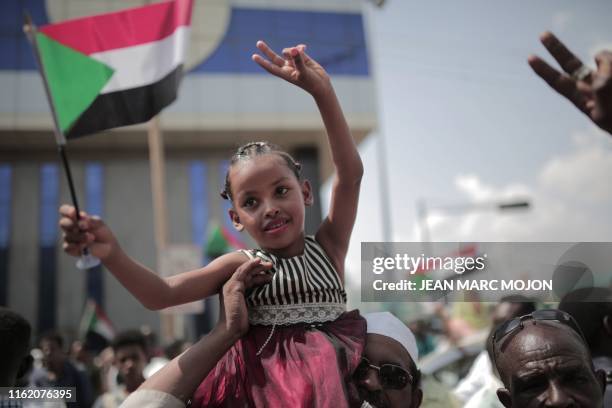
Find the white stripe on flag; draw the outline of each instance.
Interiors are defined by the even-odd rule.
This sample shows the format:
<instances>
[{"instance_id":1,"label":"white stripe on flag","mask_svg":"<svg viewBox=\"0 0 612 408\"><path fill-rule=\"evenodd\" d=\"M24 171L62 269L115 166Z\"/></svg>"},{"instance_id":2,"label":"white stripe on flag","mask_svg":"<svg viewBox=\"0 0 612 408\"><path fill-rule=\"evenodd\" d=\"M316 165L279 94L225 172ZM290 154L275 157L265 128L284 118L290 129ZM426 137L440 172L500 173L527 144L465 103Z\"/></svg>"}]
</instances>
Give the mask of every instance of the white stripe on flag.
<instances>
[{"instance_id":1,"label":"white stripe on flag","mask_svg":"<svg viewBox=\"0 0 612 408\"><path fill-rule=\"evenodd\" d=\"M185 61L185 55L190 33L190 27L182 26L177 28L173 34L159 41L92 54L89 56L108 65L116 71L100 93L104 94L144 86L149 85L158 81L174 70Z\"/></svg>"},{"instance_id":2,"label":"white stripe on flag","mask_svg":"<svg viewBox=\"0 0 612 408\"><path fill-rule=\"evenodd\" d=\"M98 316L98 319L96 325L93 329L96 332L104 337L109 340L112 340L114 336L114 331L111 325L104 319L100 316Z\"/></svg>"}]
</instances>

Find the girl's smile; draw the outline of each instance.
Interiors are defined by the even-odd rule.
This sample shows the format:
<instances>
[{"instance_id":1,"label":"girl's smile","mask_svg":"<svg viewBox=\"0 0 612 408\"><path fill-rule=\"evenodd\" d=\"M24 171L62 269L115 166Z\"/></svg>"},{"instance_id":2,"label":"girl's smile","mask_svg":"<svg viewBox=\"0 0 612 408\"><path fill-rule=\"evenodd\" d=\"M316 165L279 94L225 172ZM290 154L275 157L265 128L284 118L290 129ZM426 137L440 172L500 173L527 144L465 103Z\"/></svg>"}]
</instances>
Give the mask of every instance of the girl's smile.
<instances>
[{"instance_id":1,"label":"girl's smile","mask_svg":"<svg viewBox=\"0 0 612 408\"><path fill-rule=\"evenodd\" d=\"M281 218L281 219L272 220L265 224L264 229L264 231L268 233L269 234L278 234L288 229L288 225L290 221L290 220Z\"/></svg>"}]
</instances>

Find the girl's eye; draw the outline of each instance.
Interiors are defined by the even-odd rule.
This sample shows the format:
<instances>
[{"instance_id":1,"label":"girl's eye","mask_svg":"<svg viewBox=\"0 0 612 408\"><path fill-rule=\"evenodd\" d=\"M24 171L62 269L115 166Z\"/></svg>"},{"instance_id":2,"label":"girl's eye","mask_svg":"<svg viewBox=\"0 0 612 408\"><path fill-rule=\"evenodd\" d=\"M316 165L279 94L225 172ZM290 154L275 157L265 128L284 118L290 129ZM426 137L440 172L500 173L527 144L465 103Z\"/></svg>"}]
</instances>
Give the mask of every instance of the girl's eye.
<instances>
[{"instance_id":1,"label":"girl's eye","mask_svg":"<svg viewBox=\"0 0 612 408\"><path fill-rule=\"evenodd\" d=\"M253 198L249 198L244 201L243 206L247 208L252 207L256 204L256 200Z\"/></svg>"},{"instance_id":2,"label":"girl's eye","mask_svg":"<svg viewBox=\"0 0 612 408\"><path fill-rule=\"evenodd\" d=\"M284 187L277 187L276 192L277 194L282 196L286 194L287 194L288 190L289 192L288 188Z\"/></svg>"}]
</instances>

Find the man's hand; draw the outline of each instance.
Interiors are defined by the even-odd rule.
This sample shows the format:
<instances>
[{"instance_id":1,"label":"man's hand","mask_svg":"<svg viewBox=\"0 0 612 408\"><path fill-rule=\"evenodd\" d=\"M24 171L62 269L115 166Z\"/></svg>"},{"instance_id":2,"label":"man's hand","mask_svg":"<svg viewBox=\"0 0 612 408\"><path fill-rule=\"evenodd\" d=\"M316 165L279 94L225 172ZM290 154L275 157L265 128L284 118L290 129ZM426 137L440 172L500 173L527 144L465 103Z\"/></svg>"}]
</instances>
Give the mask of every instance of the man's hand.
<instances>
[{"instance_id":1,"label":"man's hand","mask_svg":"<svg viewBox=\"0 0 612 408\"><path fill-rule=\"evenodd\" d=\"M283 57L277 54L263 41L258 41L256 45L259 50L267 57L267 59L257 54L253 54L252 59L268 72L304 89L316 98L323 95L332 89L330 79L325 70L314 60L305 53L306 46L301 44L294 47L286 48L282 51Z\"/></svg>"},{"instance_id":2,"label":"man's hand","mask_svg":"<svg viewBox=\"0 0 612 408\"><path fill-rule=\"evenodd\" d=\"M248 331L249 324L245 300L245 293L248 288L270 282L272 278L266 271L272 267L271 263L264 262L257 258L242 264L225 284L221 293L223 309L219 321L212 332L203 337L183 353L168 363L140 386L139 390L153 390L172 395L182 401L186 401L193 396L194 392L231 346L243 335ZM138 391L130 396L121 406L142 408L142 403L137 397ZM148 406L166 406L161 402L155 403L151 402Z\"/></svg>"},{"instance_id":3,"label":"man's hand","mask_svg":"<svg viewBox=\"0 0 612 408\"><path fill-rule=\"evenodd\" d=\"M220 318L219 325L235 338L239 338L247 332L249 327L248 316L245 299L245 292L252 287L269 283L272 279L272 276L265 272L273 266L268 262L264 262L259 258L254 258L241 265L223 287L222 294L223 311Z\"/></svg>"},{"instance_id":4,"label":"man's hand","mask_svg":"<svg viewBox=\"0 0 612 408\"><path fill-rule=\"evenodd\" d=\"M612 51L601 51L595 58L597 65L597 71L591 71L550 32L545 32L540 38L542 43L559 64L565 73L560 72L538 57L531 55L528 60L530 67L555 90L568 99L579 109L589 117L600 128L612 134Z\"/></svg>"}]
</instances>

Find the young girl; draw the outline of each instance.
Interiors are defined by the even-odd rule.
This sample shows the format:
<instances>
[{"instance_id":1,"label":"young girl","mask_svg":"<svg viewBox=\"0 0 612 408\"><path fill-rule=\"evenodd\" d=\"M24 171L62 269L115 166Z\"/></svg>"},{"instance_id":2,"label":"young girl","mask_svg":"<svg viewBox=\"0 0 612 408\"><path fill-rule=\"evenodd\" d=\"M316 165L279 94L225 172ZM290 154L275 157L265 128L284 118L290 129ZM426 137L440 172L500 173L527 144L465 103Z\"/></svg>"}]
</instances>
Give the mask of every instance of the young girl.
<instances>
[{"instance_id":1,"label":"young girl","mask_svg":"<svg viewBox=\"0 0 612 408\"><path fill-rule=\"evenodd\" d=\"M253 60L270 73L300 87L312 95L319 109L327 132L336 173L329 212L314 237L304 235L305 206L312 204L311 185L300 177L300 165L287 153L266 142L250 143L238 149L231 160L222 196L233 203L229 214L235 228L240 231L246 230L259 245L259 249L229 253L216 259L203 268L164 279L133 260L123 252L110 230L100 219L85 214L77 227L73 207L62 206L60 224L65 233L64 251L76 256L87 246L142 304L153 310L196 300L217 293L235 270L250 259L258 259L249 266L261 274L259 282L263 284L246 293L251 327L248 333L231 348L201 385L194 397L194 406L238 406L345 407L349 405L349 393L346 381L359 363L365 336L365 322L356 311L346 313L346 295L343 287L344 262L356 214L363 166L327 73L320 65L306 54L304 45L284 49L282 58L260 40L256 46L265 56L253 55Z\"/></svg>"}]
</instances>

